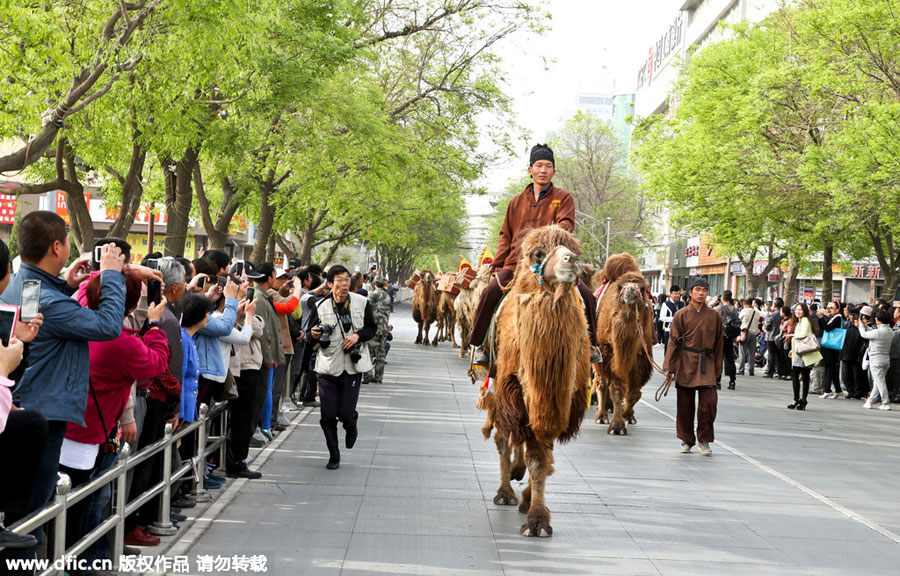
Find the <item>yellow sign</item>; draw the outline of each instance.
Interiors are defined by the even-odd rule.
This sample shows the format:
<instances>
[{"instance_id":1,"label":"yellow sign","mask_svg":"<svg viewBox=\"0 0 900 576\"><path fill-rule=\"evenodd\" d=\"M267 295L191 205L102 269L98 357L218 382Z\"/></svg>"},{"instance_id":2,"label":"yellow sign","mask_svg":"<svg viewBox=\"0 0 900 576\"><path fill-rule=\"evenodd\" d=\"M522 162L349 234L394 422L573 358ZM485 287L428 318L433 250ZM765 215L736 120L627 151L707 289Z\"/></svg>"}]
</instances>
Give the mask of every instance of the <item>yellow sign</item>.
<instances>
[{"instance_id":1,"label":"yellow sign","mask_svg":"<svg viewBox=\"0 0 900 576\"><path fill-rule=\"evenodd\" d=\"M146 234L129 234L126 239L131 246L131 259L132 263L139 263L151 252L159 252L165 254L165 245L166 237L163 235L154 235L154 244L153 249L148 251L148 239ZM189 234L186 239L184 254L187 258L193 260L195 253L195 237Z\"/></svg>"}]
</instances>

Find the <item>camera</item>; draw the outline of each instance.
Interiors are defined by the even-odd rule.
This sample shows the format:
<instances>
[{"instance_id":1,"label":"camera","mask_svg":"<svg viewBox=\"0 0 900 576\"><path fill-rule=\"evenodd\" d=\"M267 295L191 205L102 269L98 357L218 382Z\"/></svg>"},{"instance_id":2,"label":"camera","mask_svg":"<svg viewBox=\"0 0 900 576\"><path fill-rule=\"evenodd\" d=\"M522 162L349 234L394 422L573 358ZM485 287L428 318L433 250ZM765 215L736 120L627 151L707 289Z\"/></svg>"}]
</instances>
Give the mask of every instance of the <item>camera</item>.
<instances>
[{"instance_id":1,"label":"camera","mask_svg":"<svg viewBox=\"0 0 900 576\"><path fill-rule=\"evenodd\" d=\"M319 346L322 348L329 348L331 341L331 335L334 329L334 326L324 324L320 324L316 327L321 331L322 334L319 339Z\"/></svg>"},{"instance_id":2,"label":"camera","mask_svg":"<svg viewBox=\"0 0 900 576\"><path fill-rule=\"evenodd\" d=\"M348 350L350 357L351 361L355 364L361 360L361 343L357 343Z\"/></svg>"}]
</instances>

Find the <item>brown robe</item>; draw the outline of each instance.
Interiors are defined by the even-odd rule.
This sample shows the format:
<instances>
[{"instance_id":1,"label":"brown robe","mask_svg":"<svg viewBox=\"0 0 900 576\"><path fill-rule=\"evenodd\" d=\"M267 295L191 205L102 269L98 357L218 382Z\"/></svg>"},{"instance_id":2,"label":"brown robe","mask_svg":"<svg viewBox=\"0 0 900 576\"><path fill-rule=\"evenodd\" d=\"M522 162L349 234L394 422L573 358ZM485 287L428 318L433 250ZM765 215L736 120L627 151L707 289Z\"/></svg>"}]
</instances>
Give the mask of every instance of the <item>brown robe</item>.
<instances>
[{"instance_id":1,"label":"brown robe","mask_svg":"<svg viewBox=\"0 0 900 576\"><path fill-rule=\"evenodd\" d=\"M492 267L496 270L503 269L515 272L519 258L519 250L523 236L522 231L533 229L552 224L556 224L570 232L575 232L575 208L573 195L550 184L550 189L539 201L535 201L532 183L524 191L513 198L508 206L501 229L497 249Z\"/></svg>"},{"instance_id":2,"label":"brown robe","mask_svg":"<svg viewBox=\"0 0 900 576\"><path fill-rule=\"evenodd\" d=\"M679 387L691 388L715 386L723 371L723 333L722 320L718 313L705 305L699 311L690 303L676 313L670 326L670 338L663 369L667 374L675 373L675 380Z\"/></svg>"}]
</instances>

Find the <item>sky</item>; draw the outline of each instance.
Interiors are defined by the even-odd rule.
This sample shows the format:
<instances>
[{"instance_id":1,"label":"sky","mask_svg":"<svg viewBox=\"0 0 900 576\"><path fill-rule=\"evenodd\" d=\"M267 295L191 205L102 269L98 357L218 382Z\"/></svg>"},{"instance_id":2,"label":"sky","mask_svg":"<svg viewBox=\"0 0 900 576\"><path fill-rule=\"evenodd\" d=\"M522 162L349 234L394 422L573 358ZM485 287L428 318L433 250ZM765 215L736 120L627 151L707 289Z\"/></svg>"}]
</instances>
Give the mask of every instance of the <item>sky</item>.
<instances>
[{"instance_id":1,"label":"sky","mask_svg":"<svg viewBox=\"0 0 900 576\"><path fill-rule=\"evenodd\" d=\"M506 41L497 51L508 80L507 93L511 96L518 123L526 132L517 136L516 144L520 156L500 165L489 168L480 184L491 194L500 194L509 181L525 174L529 150L534 143L547 141L547 135L558 127L561 119L567 112L574 111L577 93L614 81L616 94L634 92L638 70L646 59L649 48L664 31L681 7L683 0L547 0L546 4L552 16L549 31L538 37L517 37ZM484 196L469 200L470 225L477 237L481 227L480 216L492 211Z\"/></svg>"}]
</instances>

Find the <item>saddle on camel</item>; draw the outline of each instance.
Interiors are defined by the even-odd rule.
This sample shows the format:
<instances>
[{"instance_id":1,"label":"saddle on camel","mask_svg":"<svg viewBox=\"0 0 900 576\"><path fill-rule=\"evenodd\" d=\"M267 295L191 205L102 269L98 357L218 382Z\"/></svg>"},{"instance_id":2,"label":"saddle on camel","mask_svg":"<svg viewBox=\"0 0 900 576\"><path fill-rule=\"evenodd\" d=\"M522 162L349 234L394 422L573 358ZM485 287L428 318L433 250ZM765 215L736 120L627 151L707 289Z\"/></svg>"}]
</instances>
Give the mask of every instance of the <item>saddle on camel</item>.
<instances>
[{"instance_id":1,"label":"saddle on camel","mask_svg":"<svg viewBox=\"0 0 900 576\"><path fill-rule=\"evenodd\" d=\"M546 480L553 472L553 446L556 441L567 442L577 435L585 411L589 392L591 347L588 327L577 288L579 272L577 260L581 245L573 234L558 226L547 226L530 232L523 240L518 268L508 296L501 305L496 317L498 350L496 361L496 391L490 383L481 392L479 406L488 412L484 432L486 438L496 429L495 441L500 457L500 484L494 502L499 505L515 505L517 501L510 479L522 479L526 466L529 473L528 486L523 490L519 511L528 515L519 532L525 536L549 537L553 533L544 497ZM515 461L511 462L512 451L516 453Z\"/></svg>"}]
</instances>

